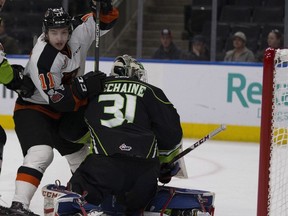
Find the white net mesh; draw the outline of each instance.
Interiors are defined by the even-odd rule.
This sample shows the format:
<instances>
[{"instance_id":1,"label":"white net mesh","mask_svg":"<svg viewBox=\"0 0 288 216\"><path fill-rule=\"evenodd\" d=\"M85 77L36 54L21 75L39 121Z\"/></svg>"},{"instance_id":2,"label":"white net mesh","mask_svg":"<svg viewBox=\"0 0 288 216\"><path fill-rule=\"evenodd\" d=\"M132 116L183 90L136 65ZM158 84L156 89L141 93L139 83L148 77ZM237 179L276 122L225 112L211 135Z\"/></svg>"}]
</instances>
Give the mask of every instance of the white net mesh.
<instances>
[{"instance_id":1,"label":"white net mesh","mask_svg":"<svg viewBox=\"0 0 288 216\"><path fill-rule=\"evenodd\" d=\"M272 126L271 153L269 181L269 203L268 208L269 216L287 216L288 214L288 149L287 145L288 141L288 50L286 49L278 50L276 52L275 57L273 89L274 89L272 118Z\"/></svg>"}]
</instances>

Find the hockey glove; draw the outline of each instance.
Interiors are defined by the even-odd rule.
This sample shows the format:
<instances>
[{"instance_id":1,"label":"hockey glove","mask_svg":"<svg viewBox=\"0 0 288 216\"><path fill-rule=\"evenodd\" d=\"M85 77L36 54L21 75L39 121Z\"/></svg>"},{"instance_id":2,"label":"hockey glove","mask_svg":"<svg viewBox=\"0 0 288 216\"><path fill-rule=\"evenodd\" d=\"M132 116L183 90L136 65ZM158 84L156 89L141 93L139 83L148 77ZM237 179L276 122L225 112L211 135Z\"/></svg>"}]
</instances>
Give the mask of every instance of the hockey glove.
<instances>
[{"instance_id":1,"label":"hockey glove","mask_svg":"<svg viewBox=\"0 0 288 216\"><path fill-rule=\"evenodd\" d=\"M177 162L175 162L171 164L167 163L163 163L160 168L160 170L159 181L164 184L166 184L170 182L172 177L176 175L179 171L180 170L179 163Z\"/></svg>"},{"instance_id":2,"label":"hockey glove","mask_svg":"<svg viewBox=\"0 0 288 216\"><path fill-rule=\"evenodd\" d=\"M85 75L74 78L72 82L72 90L74 94L77 98L82 99L89 97L90 98L102 92L104 88L104 79L106 78L106 74L102 72L96 72L92 71L85 74Z\"/></svg>"},{"instance_id":3,"label":"hockey glove","mask_svg":"<svg viewBox=\"0 0 288 216\"><path fill-rule=\"evenodd\" d=\"M90 0L90 6L93 13L96 13L97 10L96 5L97 2L100 2L100 9L102 14L106 15L113 10L112 1L113 0Z\"/></svg>"},{"instance_id":4,"label":"hockey glove","mask_svg":"<svg viewBox=\"0 0 288 216\"><path fill-rule=\"evenodd\" d=\"M11 82L5 85L8 89L15 91L22 97L28 98L32 96L34 92L35 88L34 84L31 79L27 76L23 75L24 68L23 66L14 64L15 65L11 65L11 66L13 70L13 78Z\"/></svg>"}]
</instances>

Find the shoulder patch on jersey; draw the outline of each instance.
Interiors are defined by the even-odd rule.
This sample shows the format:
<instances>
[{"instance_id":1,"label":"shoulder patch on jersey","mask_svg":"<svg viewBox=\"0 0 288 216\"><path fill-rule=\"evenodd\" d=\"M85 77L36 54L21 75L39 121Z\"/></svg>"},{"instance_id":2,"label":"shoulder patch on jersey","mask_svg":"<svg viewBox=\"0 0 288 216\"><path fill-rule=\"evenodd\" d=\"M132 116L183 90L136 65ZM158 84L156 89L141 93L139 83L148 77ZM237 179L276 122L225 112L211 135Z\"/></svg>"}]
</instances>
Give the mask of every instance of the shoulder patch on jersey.
<instances>
[{"instance_id":1,"label":"shoulder patch on jersey","mask_svg":"<svg viewBox=\"0 0 288 216\"><path fill-rule=\"evenodd\" d=\"M61 101L64 96L63 94L59 93L59 92L52 89L48 92L48 96L49 95L51 101L54 103L59 103L57 102Z\"/></svg>"}]
</instances>

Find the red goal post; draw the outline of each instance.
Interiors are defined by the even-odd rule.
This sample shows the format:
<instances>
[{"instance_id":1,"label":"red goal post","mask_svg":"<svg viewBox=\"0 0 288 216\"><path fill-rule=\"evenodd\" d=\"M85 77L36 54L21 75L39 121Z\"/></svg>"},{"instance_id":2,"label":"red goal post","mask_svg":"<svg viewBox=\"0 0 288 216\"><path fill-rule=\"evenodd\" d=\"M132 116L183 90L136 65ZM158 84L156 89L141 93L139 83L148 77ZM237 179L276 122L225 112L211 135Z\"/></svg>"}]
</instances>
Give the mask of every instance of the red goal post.
<instances>
[{"instance_id":1,"label":"red goal post","mask_svg":"<svg viewBox=\"0 0 288 216\"><path fill-rule=\"evenodd\" d=\"M257 212L257 216L284 216L288 215L288 148L287 144L288 142L288 49L281 49L275 50L269 47L265 52L264 58L263 73L262 103L261 116L260 150L259 163L258 195Z\"/></svg>"}]
</instances>

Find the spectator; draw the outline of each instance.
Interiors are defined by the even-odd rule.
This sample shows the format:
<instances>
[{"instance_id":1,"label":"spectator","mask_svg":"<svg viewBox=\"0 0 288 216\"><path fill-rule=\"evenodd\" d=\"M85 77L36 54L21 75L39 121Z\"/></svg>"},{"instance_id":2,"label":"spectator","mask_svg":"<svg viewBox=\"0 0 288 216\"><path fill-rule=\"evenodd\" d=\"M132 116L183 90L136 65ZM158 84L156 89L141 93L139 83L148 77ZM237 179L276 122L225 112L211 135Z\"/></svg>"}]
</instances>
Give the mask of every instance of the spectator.
<instances>
[{"instance_id":1,"label":"spectator","mask_svg":"<svg viewBox=\"0 0 288 216\"><path fill-rule=\"evenodd\" d=\"M266 49L267 48L269 47L277 49L283 47L283 36L281 32L277 29L276 29L269 31L267 38L267 46L259 51L257 52L256 57L257 61L262 62L263 62L264 53Z\"/></svg>"},{"instance_id":2,"label":"spectator","mask_svg":"<svg viewBox=\"0 0 288 216\"><path fill-rule=\"evenodd\" d=\"M152 57L154 59L177 59L185 59L185 55L183 51L181 50L174 44L172 34L170 29L167 29L165 28L161 30L161 35L160 39L161 43L160 47L156 50ZM187 59L187 56L186 57Z\"/></svg>"},{"instance_id":3,"label":"spectator","mask_svg":"<svg viewBox=\"0 0 288 216\"><path fill-rule=\"evenodd\" d=\"M5 28L5 23L3 19L1 17L0 30L0 41L3 46L4 48L5 46L5 53L8 54L20 54L21 52L20 48L19 50L18 40L8 35Z\"/></svg>"},{"instance_id":4,"label":"spectator","mask_svg":"<svg viewBox=\"0 0 288 216\"><path fill-rule=\"evenodd\" d=\"M195 35L192 39L189 44L190 44L190 51L188 57L189 60L205 61L209 61L210 59L210 54L208 48L207 49L206 39L204 36L200 35Z\"/></svg>"},{"instance_id":5,"label":"spectator","mask_svg":"<svg viewBox=\"0 0 288 216\"><path fill-rule=\"evenodd\" d=\"M234 49L227 51L224 58L224 61L233 62L255 62L255 58L254 54L251 50L246 47L246 40L247 42L246 35L242 32L236 32L233 36L233 45Z\"/></svg>"}]
</instances>

